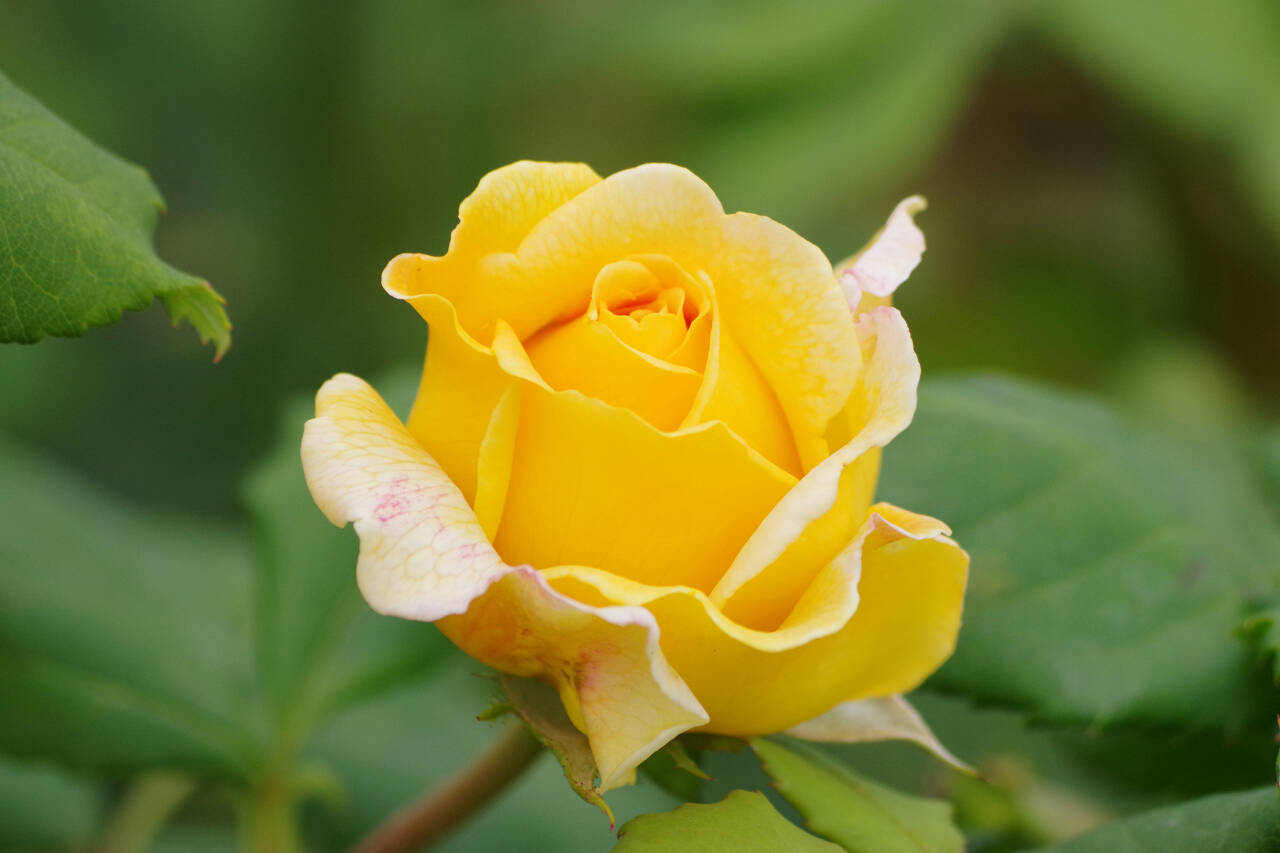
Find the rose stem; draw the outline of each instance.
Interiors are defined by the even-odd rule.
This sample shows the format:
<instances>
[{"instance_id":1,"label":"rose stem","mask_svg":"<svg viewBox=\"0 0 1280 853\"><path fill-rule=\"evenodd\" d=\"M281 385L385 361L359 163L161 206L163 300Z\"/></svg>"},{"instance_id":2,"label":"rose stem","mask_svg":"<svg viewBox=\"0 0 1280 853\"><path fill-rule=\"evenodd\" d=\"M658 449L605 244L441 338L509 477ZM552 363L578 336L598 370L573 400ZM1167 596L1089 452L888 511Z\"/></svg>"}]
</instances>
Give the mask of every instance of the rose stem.
<instances>
[{"instance_id":1,"label":"rose stem","mask_svg":"<svg viewBox=\"0 0 1280 853\"><path fill-rule=\"evenodd\" d=\"M500 793L526 770L543 751L543 747L533 736L523 722L517 721L509 726L475 761L413 803L389 817L368 836L351 849L349 853L413 853L440 839L463 823L471 815Z\"/></svg>"}]
</instances>

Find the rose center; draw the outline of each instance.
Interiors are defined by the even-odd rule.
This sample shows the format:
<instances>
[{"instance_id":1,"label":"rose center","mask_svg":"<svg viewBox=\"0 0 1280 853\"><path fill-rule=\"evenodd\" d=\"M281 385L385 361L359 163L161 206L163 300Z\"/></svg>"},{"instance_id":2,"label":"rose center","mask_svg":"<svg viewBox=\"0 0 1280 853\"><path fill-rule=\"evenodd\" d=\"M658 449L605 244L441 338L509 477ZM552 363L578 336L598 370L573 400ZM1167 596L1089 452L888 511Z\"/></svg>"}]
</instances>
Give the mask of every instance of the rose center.
<instances>
[{"instance_id":1,"label":"rose center","mask_svg":"<svg viewBox=\"0 0 1280 853\"><path fill-rule=\"evenodd\" d=\"M608 264L599 273L594 284L588 318L607 327L624 343L636 350L659 359L668 360L688 341L690 328L709 307L705 287L670 259L659 256L641 256ZM679 362L700 370L705 353L683 352Z\"/></svg>"}]
</instances>

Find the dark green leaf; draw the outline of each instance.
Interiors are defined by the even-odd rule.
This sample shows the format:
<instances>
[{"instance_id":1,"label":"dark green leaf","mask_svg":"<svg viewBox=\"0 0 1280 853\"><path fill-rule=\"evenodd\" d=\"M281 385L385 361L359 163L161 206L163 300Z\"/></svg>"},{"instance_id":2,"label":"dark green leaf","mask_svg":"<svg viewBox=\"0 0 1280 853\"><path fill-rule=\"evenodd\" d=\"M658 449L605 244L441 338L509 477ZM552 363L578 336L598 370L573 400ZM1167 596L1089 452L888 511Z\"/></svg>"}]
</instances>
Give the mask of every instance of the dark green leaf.
<instances>
[{"instance_id":1,"label":"dark green leaf","mask_svg":"<svg viewBox=\"0 0 1280 853\"><path fill-rule=\"evenodd\" d=\"M114 323L124 310L141 310L160 297L175 324L186 319L205 342L212 341L219 357L230 344L230 325L221 298L206 282L171 268L156 256L150 241L162 200L146 172L99 148L0 75L0 341L35 342L46 335L79 336L89 327Z\"/></svg>"},{"instance_id":2,"label":"dark green leaf","mask_svg":"<svg viewBox=\"0 0 1280 853\"><path fill-rule=\"evenodd\" d=\"M952 807L945 802L910 796L876 783L808 748L798 752L766 739L755 739L750 743L780 793L804 816L807 826L814 832L838 843L849 853L960 853L964 848L964 839L951 820Z\"/></svg>"},{"instance_id":3,"label":"dark green leaf","mask_svg":"<svg viewBox=\"0 0 1280 853\"><path fill-rule=\"evenodd\" d=\"M838 853L841 848L806 833L788 821L774 809L765 796L759 793L736 790L716 804L686 804L666 813L643 815L625 824L619 832L620 841L613 849L614 853L766 853Z\"/></svg>"},{"instance_id":4,"label":"dark green leaf","mask_svg":"<svg viewBox=\"0 0 1280 853\"><path fill-rule=\"evenodd\" d=\"M246 542L233 531L206 520L197 523L160 513L140 511L97 491L56 465L0 440L0 628L0 748L17 755L54 759L90 769L125 772L155 766L184 766L226 776L250 774L260 752L254 726L249 618L250 575Z\"/></svg>"},{"instance_id":5,"label":"dark green leaf","mask_svg":"<svg viewBox=\"0 0 1280 853\"><path fill-rule=\"evenodd\" d=\"M943 689L1028 710L1036 719L1087 724L1095 728L1124 723L1256 732L1272 725L1272 688L1236 629L1246 617L1275 598L1280 581L1280 536L1252 472L1225 453L1207 453L1131 425L1082 398L1007 380L969 379L925 384L916 421L887 451L882 494L887 500L946 519L973 558L964 624L955 656L930 683Z\"/></svg>"},{"instance_id":6,"label":"dark green leaf","mask_svg":"<svg viewBox=\"0 0 1280 853\"><path fill-rule=\"evenodd\" d=\"M1270 853L1280 848L1280 805L1275 788L1267 787L1259 790L1212 796L1171 807L1157 810L1111 824L1067 842L1042 849L1038 853L1195 853Z\"/></svg>"}]
</instances>

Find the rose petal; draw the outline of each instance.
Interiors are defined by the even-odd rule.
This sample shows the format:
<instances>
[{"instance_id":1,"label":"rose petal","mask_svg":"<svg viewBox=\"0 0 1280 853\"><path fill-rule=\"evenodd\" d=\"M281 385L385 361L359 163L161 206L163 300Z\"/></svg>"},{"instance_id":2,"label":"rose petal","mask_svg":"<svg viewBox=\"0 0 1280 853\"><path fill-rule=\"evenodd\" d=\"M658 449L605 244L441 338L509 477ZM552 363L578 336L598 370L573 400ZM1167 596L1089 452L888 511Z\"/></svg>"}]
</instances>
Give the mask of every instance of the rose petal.
<instances>
[{"instance_id":1,"label":"rose petal","mask_svg":"<svg viewBox=\"0 0 1280 853\"><path fill-rule=\"evenodd\" d=\"M521 228L504 229L487 254L476 261L463 222L444 260L423 255L401 255L384 272L384 287L416 305L421 294L440 293L454 302L462 327L479 342L488 343L500 318L508 322L522 341L550 324L573 318L585 310L596 275L607 264L636 255L665 254L693 276L705 273L719 299L719 318L772 390L800 447L800 460L809 468L827 452L822 437L828 422L842 407L857 380L860 356L855 331L840 286L820 250L774 221L748 214L725 215L713 192L689 171L665 164L649 164L614 174L581 190L585 176L559 194L569 198L549 212L513 245L511 239ZM526 208L542 210L557 193L544 189L547 175L530 164L521 169L501 170L482 181L484 199L523 198L531 191L539 202ZM533 192L524 187L527 181L538 181Z\"/></svg>"},{"instance_id":2,"label":"rose petal","mask_svg":"<svg viewBox=\"0 0 1280 853\"><path fill-rule=\"evenodd\" d=\"M553 683L574 708L591 743L605 790L628 779L636 765L676 734L707 721L701 706L663 657L653 616L640 607L589 607L554 591L532 568L507 566L493 549L462 494L368 385L352 375L339 375L324 385L317 396L317 417L307 424L301 451L307 482L318 505L335 525L353 522L362 543L356 576L367 601L378 612L425 621L440 620L443 631L473 657L514 674L541 677Z\"/></svg>"},{"instance_id":3,"label":"rose petal","mask_svg":"<svg viewBox=\"0 0 1280 853\"><path fill-rule=\"evenodd\" d=\"M974 774L974 770L948 750L936 737L915 708L901 694L840 703L826 713L786 730L786 734L802 739L819 742L856 743L887 740L904 740L916 743L945 763L965 773Z\"/></svg>"},{"instance_id":4,"label":"rose petal","mask_svg":"<svg viewBox=\"0 0 1280 853\"><path fill-rule=\"evenodd\" d=\"M665 434L635 415L572 391L555 391L542 382L513 334L501 321L495 336L495 354L505 370L525 380L507 496L494 544L509 561L545 567L567 564L594 566L645 584L684 584L709 591L726 569L740 545L796 480L746 445L721 422Z\"/></svg>"},{"instance_id":5,"label":"rose petal","mask_svg":"<svg viewBox=\"0 0 1280 853\"><path fill-rule=\"evenodd\" d=\"M924 236L911 217L926 208L926 201L920 196L912 196L898 203L885 225L859 253L836 267L850 309L864 311L873 306L859 304L868 293L877 304L886 304L889 297L909 276L920 261L925 248Z\"/></svg>"},{"instance_id":6,"label":"rose petal","mask_svg":"<svg viewBox=\"0 0 1280 853\"><path fill-rule=\"evenodd\" d=\"M959 626L968 556L941 532L942 523L882 503L857 536L815 583L824 593L797 608L797 615L777 630L765 632L746 628L725 617L703 592L685 587L653 587L628 581L593 568L561 567L544 573L554 588L577 600L596 605L642 605L657 618L663 652L711 716L705 730L743 736L779 731L808 720L845 700L904 692L916 686L951 654Z\"/></svg>"},{"instance_id":7,"label":"rose petal","mask_svg":"<svg viewBox=\"0 0 1280 853\"><path fill-rule=\"evenodd\" d=\"M711 600L737 621L764 631L778 626L816 576L854 536L866 516L879 467L879 449L906 427L914 413L919 369L906 325L896 309L883 307L861 317L859 329L864 352L864 373L844 415L852 438L802 478L744 544L733 563L711 593Z\"/></svg>"}]
</instances>

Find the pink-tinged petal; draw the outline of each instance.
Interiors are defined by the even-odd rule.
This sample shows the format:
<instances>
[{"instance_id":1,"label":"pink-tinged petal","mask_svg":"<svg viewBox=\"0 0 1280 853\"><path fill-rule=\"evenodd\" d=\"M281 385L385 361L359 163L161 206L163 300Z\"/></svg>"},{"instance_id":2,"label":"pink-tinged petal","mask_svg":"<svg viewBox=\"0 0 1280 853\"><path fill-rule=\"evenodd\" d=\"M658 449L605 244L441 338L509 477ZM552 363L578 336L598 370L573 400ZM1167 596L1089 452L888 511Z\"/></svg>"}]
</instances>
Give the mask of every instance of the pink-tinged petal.
<instances>
[{"instance_id":1,"label":"pink-tinged petal","mask_svg":"<svg viewBox=\"0 0 1280 853\"><path fill-rule=\"evenodd\" d=\"M913 196L899 203L880 232L856 256L835 267L850 309L857 309L865 293L879 300L885 300L904 282L919 263L925 248L924 235L911 218L926 207L926 201L920 196Z\"/></svg>"},{"instance_id":2,"label":"pink-tinged petal","mask_svg":"<svg viewBox=\"0 0 1280 853\"><path fill-rule=\"evenodd\" d=\"M352 375L338 375L323 386L317 397L317 417L307 424L301 451L307 482L318 505L334 524L353 523L362 543L356 576L367 601L378 612L425 621L440 621L440 628L473 657L512 674L542 678L557 687L572 715L588 737L606 790L629 779L636 765L678 733L706 722L707 714L661 653L655 618L641 606L590 607L553 590L538 572L527 566L511 567L501 560L462 494L369 385Z\"/></svg>"}]
</instances>

